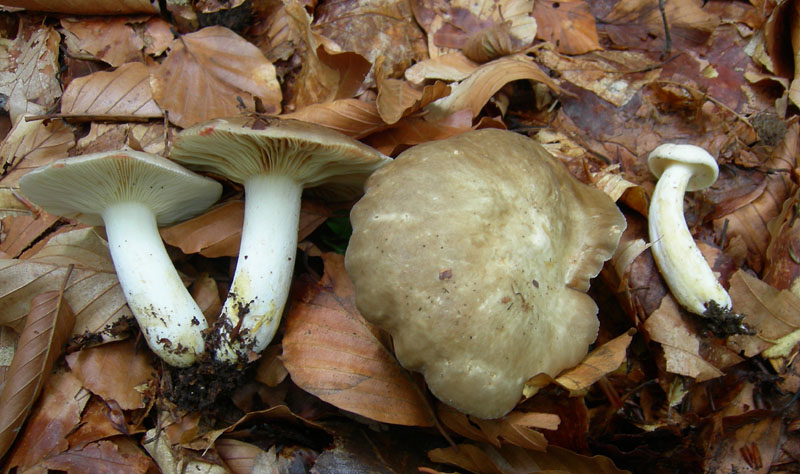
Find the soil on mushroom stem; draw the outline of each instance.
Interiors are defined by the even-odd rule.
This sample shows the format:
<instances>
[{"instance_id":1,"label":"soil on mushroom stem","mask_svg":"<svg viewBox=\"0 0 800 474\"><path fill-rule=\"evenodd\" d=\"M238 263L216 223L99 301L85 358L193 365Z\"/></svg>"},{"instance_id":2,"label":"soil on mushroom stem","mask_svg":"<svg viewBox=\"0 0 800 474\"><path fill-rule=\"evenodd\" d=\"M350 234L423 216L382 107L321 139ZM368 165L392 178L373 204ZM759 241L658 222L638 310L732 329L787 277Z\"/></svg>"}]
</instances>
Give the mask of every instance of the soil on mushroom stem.
<instances>
[{"instance_id":1,"label":"soil on mushroom stem","mask_svg":"<svg viewBox=\"0 0 800 474\"><path fill-rule=\"evenodd\" d=\"M180 368L164 365L166 369L162 380L161 391L163 395L180 409L190 411L218 412L227 409L230 404L230 394L234 393L245 381L252 378L250 373L255 364L232 364L215 360L207 351L190 367Z\"/></svg>"}]
</instances>

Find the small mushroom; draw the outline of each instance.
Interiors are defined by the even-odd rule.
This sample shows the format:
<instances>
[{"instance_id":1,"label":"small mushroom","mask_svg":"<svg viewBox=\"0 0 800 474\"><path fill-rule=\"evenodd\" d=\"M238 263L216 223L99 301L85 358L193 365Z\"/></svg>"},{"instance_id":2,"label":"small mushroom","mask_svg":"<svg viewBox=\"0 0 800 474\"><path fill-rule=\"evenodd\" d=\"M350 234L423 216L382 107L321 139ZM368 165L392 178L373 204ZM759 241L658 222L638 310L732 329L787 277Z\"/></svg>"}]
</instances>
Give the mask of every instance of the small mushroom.
<instances>
[{"instance_id":1,"label":"small mushroom","mask_svg":"<svg viewBox=\"0 0 800 474\"><path fill-rule=\"evenodd\" d=\"M581 361L598 332L597 306L585 292L617 245L627 222L610 198L600 191L579 182L535 141L514 132L486 129L412 147L368 178L364 197L351 209L353 232L344 262L356 288L356 305L365 318L387 330L393 337L396 356L404 367L421 372L434 395L457 410L482 418L502 417L519 402L526 380L541 373L553 376Z\"/></svg>"},{"instance_id":2,"label":"small mushroom","mask_svg":"<svg viewBox=\"0 0 800 474\"><path fill-rule=\"evenodd\" d=\"M728 294L719 282L700 251L688 229L683 212L684 196L686 191L694 191L704 189L712 185L718 177L718 166L714 158L703 148L686 144L662 144L653 150L648 157L648 165L651 171L658 179L649 208L648 224L653 256L660 271L676 300L690 312L713 319L716 328L732 328L725 332L746 334L750 331L741 324L742 316L731 312L732 303Z\"/></svg>"},{"instance_id":3,"label":"small mushroom","mask_svg":"<svg viewBox=\"0 0 800 474\"><path fill-rule=\"evenodd\" d=\"M269 344L278 328L290 285L296 251L301 197L304 188L315 188L325 196L342 200L354 199L362 193L363 182L370 173L388 161L388 157L357 141L325 127L299 121L254 117L239 117L213 120L182 131L176 139L170 153L171 158L193 169L218 174L245 186L245 213L239 255L230 291L217 324L217 360L233 363L246 357L247 351L260 352Z\"/></svg>"},{"instance_id":4,"label":"small mushroom","mask_svg":"<svg viewBox=\"0 0 800 474\"><path fill-rule=\"evenodd\" d=\"M201 311L184 286L167 253L158 231L158 227L188 219L204 211L218 199L222 190L221 185L213 180L197 175L162 157L135 151L113 151L62 159L31 171L20 179L20 188L26 197L49 213L72 218L90 225L105 226L110 252L122 290L147 343L158 356L169 364L178 367L190 366L204 349L202 331L208 325Z\"/></svg>"}]
</instances>

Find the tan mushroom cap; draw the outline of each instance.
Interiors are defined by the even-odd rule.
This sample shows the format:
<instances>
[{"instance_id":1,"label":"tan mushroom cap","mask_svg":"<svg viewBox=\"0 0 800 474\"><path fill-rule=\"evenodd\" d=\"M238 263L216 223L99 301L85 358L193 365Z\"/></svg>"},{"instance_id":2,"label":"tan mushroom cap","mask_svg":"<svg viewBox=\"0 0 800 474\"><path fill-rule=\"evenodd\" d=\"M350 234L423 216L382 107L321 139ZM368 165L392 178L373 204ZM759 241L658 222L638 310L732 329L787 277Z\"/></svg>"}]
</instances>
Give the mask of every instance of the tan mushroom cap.
<instances>
[{"instance_id":1,"label":"tan mushroom cap","mask_svg":"<svg viewBox=\"0 0 800 474\"><path fill-rule=\"evenodd\" d=\"M222 186L214 180L196 174L165 158L147 153L129 150L122 150L90 154L58 160L29 172L20 179L22 193L50 214L73 218L90 225L103 226L101 214L108 205L126 201L136 201L146 204L154 212L158 226L164 226L196 216L212 205L221 196Z\"/></svg>"},{"instance_id":2,"label":"tan mushroom cap","mask_svg":"<svg viewBox=\"0 0 800 474\"><path fill-rule=\"evenodd\" d=\"M170 152L170 158L195 170L218 174L239 183L243 183L256 174L277 173L289 175L308 189L326 185L316 193L343 200L356 198L362 194L364 181L376 167L389 160L385 155L345 135L323 126L291 119L280 119L272 117L242 116L216 119L183 130L177 137Z\"/></svg>"},{"instance_id":3,"label":"tan mushroom cap","mask_svg":"<svg viewBox=\"0 0 800 474\"><path fill-rule=\"evenodd\" d=\"M441 400L463 412L483 418L502 417L519 402L526 379L542 372L552 376L581 362L598 331L597 306L584 292L616 247L627 222L610 198L600 191L579 182L535 141L510 131L480 130L410 148L367 180L365 196L352 208L351 219L354 231L346 255L346 267L355 285L357 309L369 320L392 333L398 360L407 368L422 372L432 392Z\"/></svg>"}]
</instances>

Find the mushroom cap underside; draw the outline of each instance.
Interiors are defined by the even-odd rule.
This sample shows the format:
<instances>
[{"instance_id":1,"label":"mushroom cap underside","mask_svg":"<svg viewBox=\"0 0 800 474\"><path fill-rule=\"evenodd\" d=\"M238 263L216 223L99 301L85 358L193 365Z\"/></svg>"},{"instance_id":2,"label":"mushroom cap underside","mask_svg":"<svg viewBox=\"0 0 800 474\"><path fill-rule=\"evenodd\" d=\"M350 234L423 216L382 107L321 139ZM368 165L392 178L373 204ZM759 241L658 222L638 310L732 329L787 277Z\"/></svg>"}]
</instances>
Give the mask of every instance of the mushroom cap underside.
<instances>
[{"instance_id":1,"label":"mushroom cap underside","mask_svg":"<svg viewBox=\"0 0 800 474\"><path fill-rule=\"evenodd\" d=\"M693 172L686 187L686 191L697 191L711 186L717 179L719 170L715 159L704 148L688 144L675 144L667 143L657 147L648 155L648 165L652 173L659 179L668 166L677 163L691 167Z\"/></svg>"},{"instance_id":2,"label":"mushroom cap underside","mask_svg":"<svg viewBox=\"0 0 800 474\"><path fill-rule=\"evenodd\" d=\"M314 192L330 198L351 199L361 196L364 181L373 171L391 160L380 152L345 135L323 126L291 119L280 119L272 117L243 116L215 119L184 130L177 137L170 152L170 158L195 170L218 174L239 183L245 183L247 179L258 174L281 173L290 176L306 188L326 187Z\"/></svg>"},{"instance_id":3,"label":"mushroom cap underside","mask_svg":"<svg viewBox=\"0 0 800 474\"><path fill-rule=\"evenodd\" d=\"M222 191L222 186L214 180L198 175L167 159L156 155L128 150L90 154L58 160L29 172L20 179L20 187L24 195L47 212L56 215L73 218L90 225L103 226L101 214L105 208L116 203L134 201L143 203L153 210L158 225L162 226L188 219L199 214L216 202Z\"/></svg>"},{"instance_id":4,"label":"mushroom cap underside","mask_svg":"<svg viewBox=\"0 0 800 474\"><path fill-rule=\"evenodd\" d=\"M346 255L346 265L356 287L356 303L363 316L392 333L397 357L406 368L421 371L435 396L462 411L483 418L501 417L519 402L525 380L539 373L553 375L580 362L598 333L597 306L584 291L616 248L626 221L609 196L579 182L535 141L510 131L482 130L414 147L374 174L367 183L365 196L354 206L351 216L354 231Z\"/></svg>"}]
</instances>

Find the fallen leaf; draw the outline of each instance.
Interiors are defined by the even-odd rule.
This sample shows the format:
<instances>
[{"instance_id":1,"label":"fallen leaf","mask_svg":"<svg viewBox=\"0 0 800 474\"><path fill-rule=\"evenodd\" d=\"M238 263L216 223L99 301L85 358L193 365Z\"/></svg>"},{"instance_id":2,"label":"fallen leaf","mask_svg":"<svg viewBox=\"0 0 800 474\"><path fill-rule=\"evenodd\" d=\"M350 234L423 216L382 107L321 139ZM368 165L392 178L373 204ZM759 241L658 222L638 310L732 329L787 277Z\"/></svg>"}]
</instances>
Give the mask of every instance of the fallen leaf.
<instances>
[{"instance_id":1,"label":"fallen leaf","mask_svg":"<svg viewBox=\"0 0 800 474\"><path fill-rule=\"evenodd\" d=\"M408 68L404 73L405 79L411 84L419 87L429 80L441 80L449 82L460 81L464 79L477 69L481 65L466 57L463 53L457 52L443 55L421 61Z\"/></svg>"},{"instance_id":2,"label":"fallen leaf","mask_svg":"<svg viewBox=\"0 0 800 474\"><path fill-rule=\"evenodd\" d=\"M594 349L575 367L562 372L555 380L558 385L572 392L576 392L586 389L602 377L613 371L618 369L626 358L628 347L636 331L632 328L626 332Z\"/></svg>"},{"instance_id":3,"label":"fallen leaf","mask_svg":"<svg viewBox=\"0 0 800 474\"><path fill-rule=\"evenodd\" d=\"M20 336L14 358L7 372L0 396L0 404L3 408L0 412L0 459L6 453L16 437L33 405L37 399L45 382L49 377L55 362L61 354L75 320L71 310L64 300L62 291L50 291L38 295L31 303L31 310L26 319L25 325Z\"/></svg>"},{"instance_id":4,"label":"fallen leaf","mask_svg":"<svg viewBox=\"0 0 800 474\"><path fill-rule=\"evenodd\" d=\"M19 467L21 471L34 466L47 457L55 455L68 449L67 436L78 427L83 409L89 399L89 394L83 388L79 380L67 372L57 372L50 377L45 386L40 397L13 447L4 469Z\"/></svg>"},{"instance_id":5,"label":"fallen leaf","mask_svg":"<svg viewBox=\"0 0 800 474\"><path fill-rule=\"evenodd\" d=\"M103 440L85 445L77 448L73 448L45 459L40 465L50 469L69 472L112 472L122 474L138 474L149 471L155 467L153 461L136 445L124 438L116 440Z\"/></svg>"},{"instance_id":6,"label":"fallen leaf","mask_svg":"<svg viewBox=\"0 0 800 474\"><path fill-rule=\"evenodd\" d=\"M535 2L532 14L537 21L539 27L536 33L536 37L554 44L559 53L578 55L601 49L595 25L595 19L591 12L588 4L583 0L540 0Z\"/></svg>"},{"instance_id":7,"label":"fallen leaf","mask_svg":"<svg viewBox=\"0 0 800 474\"><path fill-rule=\"evenodd\" d=\"M88 390L106 400L113 400L119 404L122 409L129 410L141 408L145 406L144 396L141 388L147 385L156 376L156 372L149 360L150 354L142 348L137 348L136 340L130 339L125 341L110 343L90 348L86 348L68 355L66 360L74 375L79 379Z\"/></svg>"},{"instance_id":8,"label":"fallen leaf","mask_svg":"<svg viewBox=\"0 0 800 474\"><path fill-rule=\"evenodd\" d=\"M39 27L36 21L27 24L24 19L20 26L19 32L13 41L0 46L0 93L8 97L4 110L9 112L12 123L16 123L26 114L38 114L51 108L61 95L61 88L57 75L59 68L58 62L60 35L51 27Z\"/></svg>"},{"instance_id":9,"label":"fallen leaf","mask_svg":"<svg viewBox=\"0 0 800 474\"><path fill-rule=\"evenodd\" d=\"M354 138L360 138L385 128L387 125L380 116L375 103L349 98L318 104L312 104L297 111L280 116L286 118L291 118L324 125Z\"/></svg>"},{"instance_id":10,"label":"fallen leaf","mask_svg":"<svg viewBox=\"0 0 800 474\"><path fill-rule=\"evenodd\" d=\"M2 225L4 229L8 229L0 245L0 250L10 257L14 258L18 257L27 249L58 221L59 217L42 212L37 216L27 216L7 217L2 220Z\"/></svg>"},{"instance_id":11,"label":"fallen leaf","mask_svg":"<svg viewBox=\"0 0 800 474\"><path fill-rule=\"evenodd\" d=\"M90 443L122 435L133 435L145 432L145 428L128 419L120 406L112 401L105 401L96 396L92 396L85 408L81 418L81 424L79 428L68 436L69 446L73 448L85 446Z\"/></svg>"},{"instance_id":12,"label":"fallen leaf","mask_svg":"<svg viewBox=\"0 0 800 474\"><path fill-rule=\"evenodd\" d=\"M4 6L13 7L24 8L35 11L54 12L87 15L104 15L121 14L144 13L159 13L158 4L148 0L122 0L111 3L106 2L103 0L4 0Z\"/></svg>"},{"instance_id":13,"label":"fallen leaf","mask_svg":"<svg viewBox=\"0 0 800 474\"><path fill-rule=\"evenodd\" d=\"M666 361L666 371L673 373L695 378L699 383L720 376L724 374L700 355L701 344L700 339L691 326L682 317L678 305L671 296L667 295L663 299L660 307L648 317L644 324L644 329L652 340L661 343Z\"/></svg>"},{"instance_id":14,"label":"fallen leaf","mask_svg":"<svg viewBox=\"0 0 800 474\"><path fill-rule=\"evenodd\" d=\"M707 472L742 472L765 473L769 472L774 460L783 428L783 423L779 417L770 416L765 413L762 419L753 419L740 426L733 420L740 419L748 420L748 414L737 417L727 417L722 420L727 429L723 436L714 444L706 460L706 466ZM736 429L730 428L732 424Z\"/></svg>"},{"instance_id":15,"label":"fallen leaf","mask_svg":"<svg viewBox=\"0 0 800 474\"><path fill-rule=\"evenodd\" d=\"M103 115L116 116L128 116L146 118L155 118L162 117L163 113L154 100L150 86L150 69L142 63L127 63L110 72L101 71L73 80L64 92L61 110L62 114L71 115L81 114L99 116L96 120L101 120Z\"/></svg>"},{"instance_id":16,"label":"fallen leaf","mask_svg":"<svg viewBox=\"0 0 800 474\"><path fill-rule=\"evenodd\" d=\"M266 113L275 114L280 111L282 96L275 68L254 45L226 28L218 26L211 26L195 32L181 36L172 42L167 57L153 74L150 82L155 100L161 108L168 111L170 121L184 128L203 121L218 117L234 116L241 112L238 100L242 101L247 111L255 111L255 99L260 100Z\"/></svg>"},{"instance_id":17,"label":"fallen leaf","mask_svg":"<svg viewBox=\"0 0 800 474\"><path fill-rule=\"evenodd\" d=\"M555 81L548 76L532 59L524 55L512 55L489 62L476 69L471 75L457 85L452 85L450 95L434 102L425 107L427 114L425 118L430 121L438 121L449 115L464 109L470 110L474 118L494 94L506 84L513 81L526 79L543 83L556 93L560 93L561 90Z\"/></svg>"},{"instance_id":18,"label":"fallen leaf","mask_svg":"<svg viewBox=\"0 0 800 474\"><path fill-rule=\"evenodd\" d=\"M463 133L477 127L473 125L472 112L466 109L454 113L437 122L432 122L422 117L409 117L400 121L392 128L369 136L365 141L372 146L387 155L395 155L396 152L401 151L410 146L431 141L438 140Z\"/></svg>"},{"instance_id":19,"label":"fallen leaf","mask_svg":"<svg viewBox=\"0 0 800 474\"><path fill-rule=\"evenodd\" d=\"M253 444L229 438L220 438L215 442L214 446L219 455L233 474L249 474L253 472L259 472L253 470L257 457L266 453L264 450Z\"/></svg>"},{"instance_id":20,"label":"fallen leaf","mask_svg":"<svg viewBox=\"0 0 800 474\"><path fill-rule=\"evenodd\" d=\"M68 53L72 56L103 61L116 68L127 62L142 59L145 42L137 33L131 24L143 22L132 18L120 17L100 17L98 18L81 18L80 20L73 18L62 19L61 24Z\"/></svg>"},{"instance_id":21,"label":"fallen leaf","mask_svg":"<svg viewBox=\"0 0 800 474\"><path fill-rule=\"evenodd\" d=\"M0 160L2 164L1 183L3 187L16 187L19 180L24 174L38 167L67 156L67 151L75 144L75 139L71 130L60 120L45 122L40 120L27 122L24 117L20 117L10 132L0 145Z\"/></svg>"},{"instance_id":22,"label":"fallen leaf","mask_svg":"<svg viewBox=\"0 0 800 474\"><path fill-rule=\"evenodd\" d=\"M447 96L450 92L450 87L442 82L438 81L431 85L418 89L401 80L388 78L379 71L376 75L378 94L376 102L377 109L384 122L388 124L394 124L404 117L417 111L436 100ZM383 61L379 60L375 67L380 71Z\"/></svg>"},{"instance_id":23,"label":"fallen leaf","mask_svg":"<svg viewBox=\"0 0 800 474\"><path fill-rule=\"evenodd\" d=\"M343 256L336 254L323 254L325 274L318 284L303 279L301 286L303 295L292 305L288 313L283 341L283 361L295 384L325 401L345 410L382 422L414 426L430 426L431 420L421 393L409 373L399 366L391 351L386 347L381 334L360 315L355 307L353 286L344 270Z\"/></svg>"}]
</instances>

